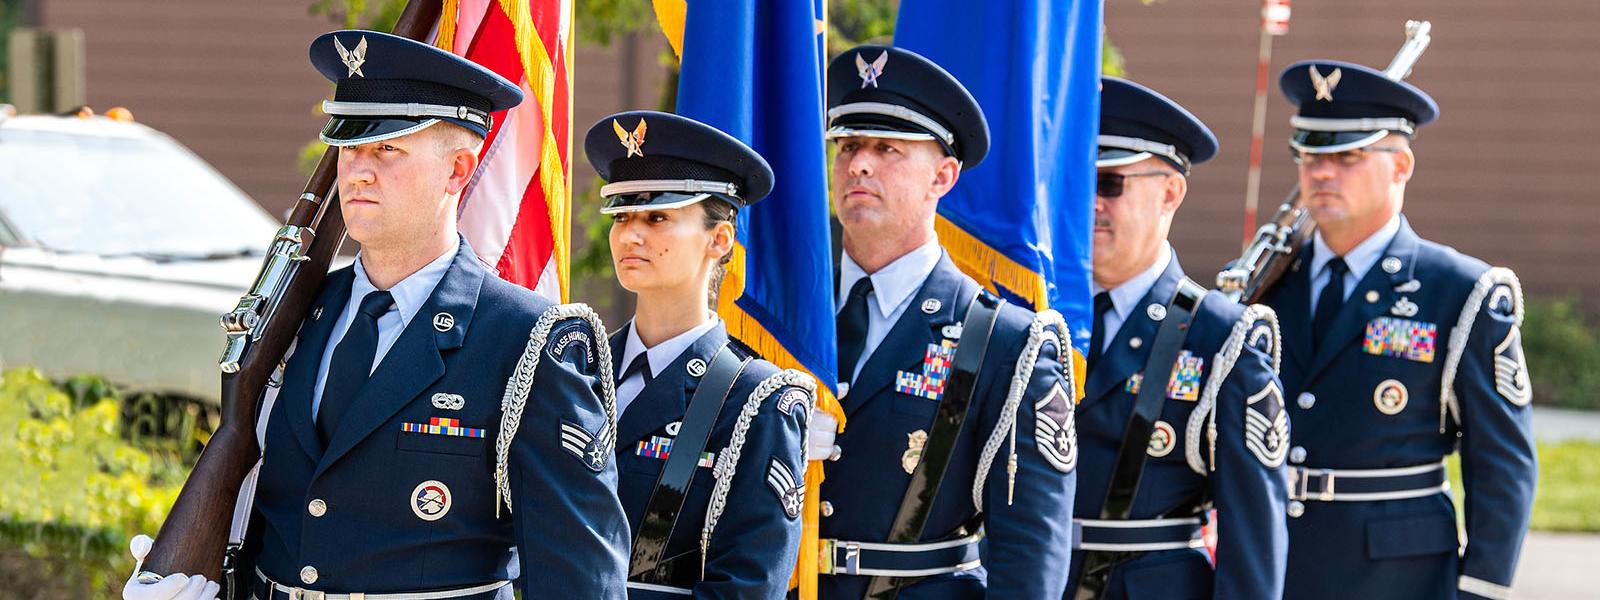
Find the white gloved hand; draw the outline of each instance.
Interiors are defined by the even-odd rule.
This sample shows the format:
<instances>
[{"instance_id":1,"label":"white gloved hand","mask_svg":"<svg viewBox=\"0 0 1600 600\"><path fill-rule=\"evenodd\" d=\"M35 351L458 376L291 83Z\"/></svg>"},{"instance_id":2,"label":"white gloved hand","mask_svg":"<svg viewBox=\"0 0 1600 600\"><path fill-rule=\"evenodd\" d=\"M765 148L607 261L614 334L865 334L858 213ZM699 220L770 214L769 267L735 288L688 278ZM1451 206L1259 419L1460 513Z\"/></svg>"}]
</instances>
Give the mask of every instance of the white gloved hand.
<instances>
[{"instance_id":1,"label":"white gloved hand","mask_svg":"<svg viewBox=\"0 0 1600 600\"><path fill-rule=\"evenodd\" d=\"M838 423L833 415L823 410L813 409L811 412L808 426L809 436L807 455L807 460L826 460L833 454L838 427Z\"/></svg>"},{"instance_id":2,"label":"white gloved hand","mask_svg":"<svg viewBox=\"0 0 1600 600\"><path fill-rule=\"evenodd\" d=\"M130 540L130 552L137 562L132 575L125 585L122 595L123 600L215 600L220 592L219 584L207 581L202 575L188 576L180 573L169 575L154 583L140 583L138 576L142 567L142 563L153 545L153 539L141 533Z\"/></svg>"}]
</instances>

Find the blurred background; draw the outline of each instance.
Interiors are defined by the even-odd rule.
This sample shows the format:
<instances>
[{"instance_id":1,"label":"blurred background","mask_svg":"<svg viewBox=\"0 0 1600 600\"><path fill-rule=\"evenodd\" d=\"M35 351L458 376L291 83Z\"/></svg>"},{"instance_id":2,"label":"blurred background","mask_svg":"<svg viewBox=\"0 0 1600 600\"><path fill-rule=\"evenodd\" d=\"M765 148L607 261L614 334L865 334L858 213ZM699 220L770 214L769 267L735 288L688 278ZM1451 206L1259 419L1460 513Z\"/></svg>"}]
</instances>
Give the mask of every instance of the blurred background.
<instances>
[{"instance_id":1,"label":"blurred background","mask_svg":"<svg viewBox=\"0 0 1600 600\"><path fill-rule=\"evenodd\" d=\"M394 0L0 0L0 105L0 175L0 468L13 488L0 495L0 599L111 597L131 567L124 544L134 532L154 533L215 420L216 358L223 346L215 318L231 308L253 277L267 242L320 154L318 104L332 89L307 63L305 48L316 35L337 27L389 28L404 2ZM1590 559L1600 551L1600 339L1600 207L1588 143L1600 137L1600 52L1591 33L1600 25L1600 3L1593 0L1300 0L1285 36L1273 38L1257 223L1268 218L1293 181L1287 147L1289 105L1276 93L1277 70L1301 58L1336 58L1383 68L1401 42L1407 18L1432 21L1434 42L1409 79L1438 99L1443 115L1417 139L1418 170L1404 211L1421 234L1518 272L1529 300L1524 339L1534 383L1542 482L1516 588L1522 598L1575 598L1600 587ZM1246 232L1246 183L1262 9L1256 0L1105 0L1105 72L1134 78L1179 101L1208 123L1222 141L1218 158L1196 169L1172 241L1199 278L1237 255ZM677 68L646 0L581 0L575 3L574 128L580 132L604 114L632 108L671 109ZM578 156L573 157L573 299L595 305L615 327L631 313L630 296L615 286L595 204L596 175ZM829 0L830 52L892 37L897 1Z\"/></svg>"}]
</instances>

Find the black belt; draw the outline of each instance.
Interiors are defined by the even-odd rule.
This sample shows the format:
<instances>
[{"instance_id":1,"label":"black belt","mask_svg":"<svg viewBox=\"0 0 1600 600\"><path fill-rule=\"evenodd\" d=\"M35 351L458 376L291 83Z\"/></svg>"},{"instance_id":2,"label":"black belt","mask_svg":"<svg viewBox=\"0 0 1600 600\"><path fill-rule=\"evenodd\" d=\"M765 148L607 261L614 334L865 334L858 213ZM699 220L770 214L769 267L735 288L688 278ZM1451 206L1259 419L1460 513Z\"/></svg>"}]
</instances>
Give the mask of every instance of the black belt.
<instances>
[{"instance_id":1,"label":"black belt","mask_svg":"<svg viewBox=\"0 0 1600 600\"><path fill-rule=\"evenodd\" d=\"M1143 552L1204 547L1203 533L1204 523L1199 517L1184 518L1108 521L1110 520L1074 519L1073 550L1123 552Z\"/></svg>"},{"instance_id":2,"label":"black belt","mask_svg":"<svg viewBox=\"0 0 1600 600\"><path fill-rule=\"evenodd\" d=\"M860 542L821 539L824 560L820 572L824 575L859 575L885 577L923 577L967 570L980 566L979 549L980 533L939 542L903 544Z\"/></svg>"},{"instance_id":3,"label":"black belt","mask_svg":"<svg viewBox=\"0 0 1600 600\"><path fill-rule=\"evenodd\" d=\"M1448 478L1443 462L1410 467L1379 469L1322 469L1303 467L1289 467L1291 501L1325 501L1348 502L1377 501L1423 497L1445 492L1448 488Z\"/></svg>"},{"instance_id":4,"label":"black belt","mask_svg":"<svg viewBox=\"0 0 1600 600\"><path fill-rule=\"evenodd\" d=\"M980 291L971 302L964 316L962 330L952 362L952 372L919 460L898 509L887 540L888 544L910 544L922 539L923 530L960 433L977 383L977 378L997 315L1003 301ZM888 576L876 576L869 582L866 597L876 600L892 600L910 579Z\"/></svg>"},{"instance_id":5,"label":"black belt","mask_svg":"<svg viewBox=\"0 0 1600 600\"><path fill-rule=\"evenodd\" d=\"M633 542L629 579L647 584L668 584L671 575L663 568L662 556L670 539L700 458L726 399L739 375L750 360L741 360L724 344L715 355L690 400L672 449L659 475Z\"/></svg>"}]
</instances>

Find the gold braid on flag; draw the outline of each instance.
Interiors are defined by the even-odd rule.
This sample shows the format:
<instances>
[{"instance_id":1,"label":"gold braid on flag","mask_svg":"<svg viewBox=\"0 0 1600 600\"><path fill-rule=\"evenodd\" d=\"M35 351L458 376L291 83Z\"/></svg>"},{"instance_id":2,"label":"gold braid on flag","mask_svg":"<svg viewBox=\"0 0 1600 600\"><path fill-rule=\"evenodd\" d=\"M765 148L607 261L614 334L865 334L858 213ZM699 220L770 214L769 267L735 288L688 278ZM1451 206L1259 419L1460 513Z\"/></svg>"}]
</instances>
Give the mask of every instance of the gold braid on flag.
<instances>
[{"instance_id":1,"label":"gold braid on flag","mask_svg":"<svg viewBox=\"0 0 1600 600\"><path fill-rule=\"evenodd\" d=\"M745 248L737 242L719 287L717 313L725 321L728 334L748 346L762 357L780 367L800 370L816 378L812 373L781 345L759 321L747 314L734 303L743 294L745 275ZM824 479L823 461L808 461L804 479L805 488L802 514L803 530L797 564L790 581L790 588L798 588L798 600L815 600L822 552L820 541L820 486ZM846 418L841 405L828 386L818 385L816 391L816 408L832 415L838 421L838 432L844 431Z\"/></svg>"},{"instance_id":2,"label":"gold braid on flag","mask_svg":"<svg viewBox=\"0 0 1600 600\"><path fill-rule=\"evenodd\" d=\"M1024 298L1036 312L1048 308L1048 293L1045 278L1040 274L1016 262L946 219L943 215L937 215L935 226L938 239L960 270L980 283L988 291L999 294L998 285ZM1075 397L1080 400L1085 396L1084 382L1087 378L1086 358L1074 348L1071 363L1076 384Z\"/></svg>"},{"instance_id":3,"label":"gold braid on flag","mask_svg":"<svg viewBox=\"0 0 1600 600\"><path fill-rule=\"evenodd\" d=\"M653 0L652 4L659 23L664 34L675 55L681 60L687 8L686 0Z\"/></svg>"},{"instance_id":4,"label":"gold braid on flag","mask_svg":"<svg viewBox=\"0 0 1600 600\"><path fill-rule=\"evenodd\" d=\"M569 293L569 235L570 226L569 195L569 180L560 159L560 148L554 138L552 121L555 87L555 66L533 24L527 0L499 0L499 5L514 26L515 40L527 84L534 100L538 102L543 125L543 137L538 171L541 189L544 194L552 230L553 257L556 261L562 301L566 303Z\"/></svg>"},{"instance_id":5,"label":"gold braid on flag","mask_svg":"<svg viewBox=\"0 0 1600 600\"><path fill-rule=\"evenodd\" d=\"M435 42L435 46L448 52L453 52L456 31L458 18L459 0L443 0Z\"/></svg>"}]
</instances>

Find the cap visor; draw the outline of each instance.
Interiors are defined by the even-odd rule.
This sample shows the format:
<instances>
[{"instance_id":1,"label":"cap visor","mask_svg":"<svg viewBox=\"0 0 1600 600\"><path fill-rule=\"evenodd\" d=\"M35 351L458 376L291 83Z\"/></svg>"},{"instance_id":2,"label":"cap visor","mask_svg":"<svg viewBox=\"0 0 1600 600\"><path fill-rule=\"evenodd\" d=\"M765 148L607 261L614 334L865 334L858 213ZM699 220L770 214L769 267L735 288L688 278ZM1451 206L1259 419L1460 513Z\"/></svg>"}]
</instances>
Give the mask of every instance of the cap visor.
<instances>
[{"instance_id":1,"label":"cap visor","mask_svg":"<svg viewBox=\"0 0 1600 600\"><path fill-rule=\"evenodd\" d=\"M438 123L440 119L426 118L413 119L399 118L379 118L375 119L339 117L335 116L325 125L319 137L325 143L331 146L349 146L388 140L411 134Z\"/></svg>"},{"instance_id":2,"label":"cap visor","mask_svg":"<svg viewBox=\"0 0 1600 600\"><path fill-rule=\"evenodd\" d=\"M1134 164L1155 156L1148 152L1138 152L1124 149L1101 147L1096 160L1096 168L1112 168Z\"/></svg>"},{"instance_id":3,"label":"cap visor","mask_svg":"<svg viewBox=\"0 0 1600 600\"><path fill-rule=\"evenodd\" d=\"M1333 132L1303 130L1297 129L1292 136L1290 142L1291 147L1299 151L1312 154L1341 152L1361 148L1372 144L1388 135L1390 131L1367 131Z\"/></svg>"},{"instance_id":4,"label":"cap visor","mask_svg":"<svg viewBox=\"0 0 1600 600\"><path fill-rule=\"evenodd\" d=\"M676 209L684 207L718 195L707 193L699 193L691 194L671 192L649 192L634 194L623 194L607 197L605 205L599 210L603 214L612 214Z\"/></svg>"}]
</instances>

